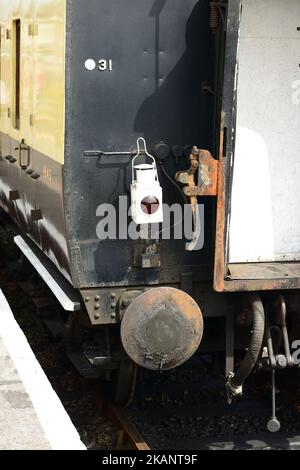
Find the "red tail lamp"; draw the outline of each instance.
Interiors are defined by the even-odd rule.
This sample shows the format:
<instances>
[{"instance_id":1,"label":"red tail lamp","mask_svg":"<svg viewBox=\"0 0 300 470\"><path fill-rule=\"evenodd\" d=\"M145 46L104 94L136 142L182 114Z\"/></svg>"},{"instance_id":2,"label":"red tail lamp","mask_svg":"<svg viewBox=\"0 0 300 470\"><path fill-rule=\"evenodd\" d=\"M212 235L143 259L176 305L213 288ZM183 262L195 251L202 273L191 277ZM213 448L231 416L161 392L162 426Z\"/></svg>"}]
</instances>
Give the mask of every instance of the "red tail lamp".
<instances>
[{"instance_id":1,"label":"red tail lamp","mask_svg":"<svg viewBox=\"0 0 300 470\"><path fill-rule=\"evenodd\" d=\"M159 200L154 196L146 196L141 202L141 207L142 211L146 214L151 215L157 212L159 208L160 204Z\"/></svg>"}]
</instances>

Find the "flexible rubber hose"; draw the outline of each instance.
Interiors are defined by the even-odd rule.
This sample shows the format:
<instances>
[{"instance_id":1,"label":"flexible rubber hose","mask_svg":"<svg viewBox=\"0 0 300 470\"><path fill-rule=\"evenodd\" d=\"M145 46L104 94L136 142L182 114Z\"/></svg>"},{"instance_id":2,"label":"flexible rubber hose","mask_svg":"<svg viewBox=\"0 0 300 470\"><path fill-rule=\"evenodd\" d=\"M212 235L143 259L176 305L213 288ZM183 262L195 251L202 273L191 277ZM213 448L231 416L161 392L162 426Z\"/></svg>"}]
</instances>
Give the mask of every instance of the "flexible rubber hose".
<instances>
[{"instance_id":1,"label":"flexible rubber hose","mask_svg":"<svg viewBox=\"0 0 300 470\"><path fill-rule=\"evenodd\" d=\"M249 295L249 300L253 316L253 321L252 334L249 347L245 357L242 362L239 368L232 379L230 381L231 386L235 387L239 387L243 385L245 381L252 371L256 363L260 353L263 341L264 336L265 324L265 318L264 307L260 295L254 293Z\"/></svg>"}]
</instances>

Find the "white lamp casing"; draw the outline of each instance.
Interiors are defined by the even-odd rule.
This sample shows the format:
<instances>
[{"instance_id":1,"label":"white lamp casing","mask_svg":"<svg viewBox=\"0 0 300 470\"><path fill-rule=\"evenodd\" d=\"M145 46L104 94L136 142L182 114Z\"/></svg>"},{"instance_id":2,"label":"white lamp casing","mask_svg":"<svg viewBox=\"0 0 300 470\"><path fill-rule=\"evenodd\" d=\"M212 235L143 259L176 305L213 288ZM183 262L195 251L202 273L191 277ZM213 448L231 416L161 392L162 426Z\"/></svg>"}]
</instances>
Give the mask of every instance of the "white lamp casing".
<instances>
[{"instance_id":1,"label":"white lamp casing","mask_svg":"<svg viewBox=\"0 0 300 470\"><path fill-rule=\"evenodd\" d=\"M162 189L159 182L156 162L153 156L148 153L145 139L141 137L137 141L137 153L132 162L132 173L131 196L131 215L134 221L138 225L159 223L163 222L163 206ZM153 213L149 214L144 211L142 207L142 201L148 197L153 197L158 201L157 208ZM143 163L136 166L135 161L140 157L142 153L152 160L152 164ZM144 147L143 153L141 149L141 142Z\"/></svg>"},{"instance_id":2,"label":"white lamp casing","mask_svg":"<svg viewBox=\"0 0 300 470\"><path fill-rule=\"evenodd\" d=\"M162 189L158 180L156 165L143 164L141 165L134 166L134 174L136 177L133 181L131 187L131 215L134 221L137 225L142 224L146 224L159 223L163 222L163 206ZM158 208L154 213L150 214L145 213L142 208L142 201L149 196L156 198L158 202Z\"/></svg>"}]
</instances>

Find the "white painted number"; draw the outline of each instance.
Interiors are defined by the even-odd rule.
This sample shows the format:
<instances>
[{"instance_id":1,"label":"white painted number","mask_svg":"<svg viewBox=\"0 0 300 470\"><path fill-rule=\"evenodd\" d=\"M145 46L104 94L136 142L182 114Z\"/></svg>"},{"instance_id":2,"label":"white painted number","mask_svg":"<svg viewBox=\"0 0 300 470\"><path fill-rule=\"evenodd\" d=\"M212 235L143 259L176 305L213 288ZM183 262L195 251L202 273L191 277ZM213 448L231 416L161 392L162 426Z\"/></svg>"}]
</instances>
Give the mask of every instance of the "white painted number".
<instances>
[{"instance_id":1,"label":"white painted number","mask_svg":"<svg viewBox=\"0 0 300 470\"><path fill-rule=\"evenodd\" d=\"M98 70L103 72L106 71L112 71L113 69L113 63L112 59L107 59L109 60L103 59L99 60L98 61ZM97 64L95 60L93 59L87 59L85 62L85 66L86 70L91 71L95 70L97 68Z\"/></svg>"},{"instance_id":2,"label":"white painted number","mask_svg":"<svg viewBox=\"0 0 300 470\"><path fill-rule=\"evenodd\" d=\"M99 60L98 65L98 69L101 71L112 71L113 68L112 61L111 59L107 60L101 59L103 60Z\"/></svg>"}]
</instances>

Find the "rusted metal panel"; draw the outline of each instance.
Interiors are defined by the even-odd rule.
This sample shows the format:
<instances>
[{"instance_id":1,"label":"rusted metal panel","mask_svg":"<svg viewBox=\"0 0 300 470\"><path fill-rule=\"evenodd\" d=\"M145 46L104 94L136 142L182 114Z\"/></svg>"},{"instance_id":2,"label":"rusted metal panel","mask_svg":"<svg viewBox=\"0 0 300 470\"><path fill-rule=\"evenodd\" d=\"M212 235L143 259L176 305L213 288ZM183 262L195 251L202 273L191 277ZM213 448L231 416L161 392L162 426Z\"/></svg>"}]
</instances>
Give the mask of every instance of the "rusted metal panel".
<instances>
[{"instance_id":1,"label":"rusted metal panel","mask_svg":"<svg viewBox=\"0 0 300 470\"><path fill-rule=\"evenodd\" d=\"M224 179L224 169L222 152L220 151L219 169L218 176L218 192L217 205L216 226L215 249L214 272L214 289L218 292L224 291L225 263L225 202ZM220 148L223 149L224 134L223 129L220 134Z\"/></svg>"},{"instance_id":2,"label":"rusted metal panel","mask_svg":"<svg viewBox=\"0 0 300 470\"><path fill-rule=\"evenodd\" d=\"M289 280L284 279L268 280L244 280L224 281L224 283L220 285L221 287L219 292L245 292L258 291L281 290L285 290L300 289L300 278L287 279Z\"/></svg>"},{"instance_id":3,"label":"rusted metal panel","mask_svg":"<svg viewBox=\"0 0 300 470\"><path fill-rule=\"evenodd\" d=\"M230 209L230 201L227 197L227 192L230 187L230 172L233 155L234 125L234 119L236 104L236 87L238 45L241 11L241 5L239 0L229 0L227 8L226 43L225 47L223 89L223 94L219 143L218 191L217 200L216 230L215 241L214 278L214 289L218 292L222 292L226 290L225 285L225 277L227 273L228 248L227 245L227 228L228 216ZM233 135L228 131L232 131ZM239 289L232 289L234 291Z\"/></svg>"},{"instance_id":4,"label":"rusted metal panel","mask_svg":"<svg viewBox=\"0 0 300 470\"><path fill-rule=\"evenodd\" d=\"M229 279L236 279L243 280L241 279L252 280L250 279L257 280L259 279L264 280L273 280L286 278L287 279L291 279L300 278L300 264L296 263L244 263L240 264L229 264Z\"/></svg>"},{"instance_id":5,"label":"rusted metal panel","mask_svg":"<svg viewBox=\"0 0 300 470\"><path fill-rule=\"evenodd\" d=\"M214 159L209 151L196 149L198 147L193 147L190 159L191 164L190 169L186 172L178 172L176 176L177 181L185 185L184 192L188 197L203 196L216 196L217 194L218 161Z\"/></svg>"},{"instance_id":6,"label":"rusted metal panel","mask_svg":"<svg viewBox=\"0 0 300 470\"><path fill-rule=\"evenodd\" d=\"M209 151L203 150L199 150L199 157L198 178L197 187L194 188L190 187L185 188L185 194L188 196L217 196L217 179L218 161L213 158Z\"/></svg>"}]
</instances>

